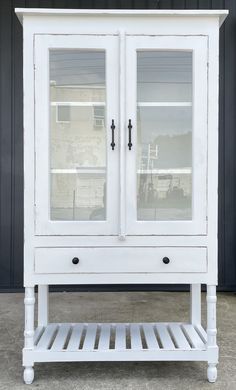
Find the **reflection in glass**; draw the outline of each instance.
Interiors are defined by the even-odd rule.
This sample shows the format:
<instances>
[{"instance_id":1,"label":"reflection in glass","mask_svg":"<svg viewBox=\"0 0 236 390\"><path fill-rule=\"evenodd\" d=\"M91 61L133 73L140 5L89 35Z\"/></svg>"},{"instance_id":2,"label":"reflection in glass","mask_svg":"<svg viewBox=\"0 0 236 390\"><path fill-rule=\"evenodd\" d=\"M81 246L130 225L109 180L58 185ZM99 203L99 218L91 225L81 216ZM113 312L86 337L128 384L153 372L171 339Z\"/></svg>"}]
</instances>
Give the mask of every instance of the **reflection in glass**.
<instances>
[{"instance_id":1,"label":"reflection in glass","mask_svg":"<svg viewBox=\"0 0 236 390\"><path fill-rule=\"evenodd\" d=\"M137 70L137 93L139 102L191 102L192 98L192 52L178 51L137 51L137 58L138 65Z\"/></svg>"},{"instance_id":2,"label":"reflection in glass","mask_svg":"<svg viewBox=\"0 0 236 390\"><path fill-rule=\"evenodd\" d=\"M106 99L105 72L105 51L73 50L61 50L50 50L50 138L51 192L51 220L76 220L80 221L95 220L104 220L106 216Z\"/></svg>"},{"instance_id":3,"label":"reflection in glass","mask_svg":"<svg viewBox=\"0 0 236 390\"><path fill-rule=\"evenodd\" d=\"M145 221L160 220L190 220L192 216L192 131L191 62L191 52L152 52L146 51L137 53L138 75L137 129L137 219Z\"/></svg>"},{"instance_id":4,"label":"reflection in glass","mask_svg":"<svg viewBox=\"0 0 236 390\"><path fill-rule=\"evenodd\" d=\"M51 211L51 219L56 220L77 220L81 221L96 220L105 220L105 205L106 201L105 197L106 191L106 179L104 174L89 174L85 173L79 174L53 173L51 176L51 190L53 194L56 194L53 199L53 207Z\"/></svg>"}]
</instances>

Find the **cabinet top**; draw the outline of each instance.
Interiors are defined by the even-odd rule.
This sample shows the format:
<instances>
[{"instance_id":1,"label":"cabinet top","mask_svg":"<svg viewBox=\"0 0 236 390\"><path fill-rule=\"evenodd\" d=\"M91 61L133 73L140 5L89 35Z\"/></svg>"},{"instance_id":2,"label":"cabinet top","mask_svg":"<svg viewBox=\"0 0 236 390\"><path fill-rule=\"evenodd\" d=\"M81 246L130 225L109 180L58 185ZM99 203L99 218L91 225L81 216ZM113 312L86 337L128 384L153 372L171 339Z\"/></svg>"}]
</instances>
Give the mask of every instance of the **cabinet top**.
<instances>
[{"instance_id":1,"label":"cabinet top","mask_svg":"<svg viewBox=\"0 0 236 390\"><path fill-rule=\"evenodd\" d=\"M86 16L100 16L98 15L107 16L117 15L122 16L142 16L171 17L182 16L191 17L195 16L200 17L209 17L211 16L219 18L219 24L221 25L224 21L228 14L228 10L160 10L152 9L144 10L122 9L60 9L26 8L16 8L15 11L21 23L23 22L23 17L26 16Z\"/></svg>"}]
</instances>

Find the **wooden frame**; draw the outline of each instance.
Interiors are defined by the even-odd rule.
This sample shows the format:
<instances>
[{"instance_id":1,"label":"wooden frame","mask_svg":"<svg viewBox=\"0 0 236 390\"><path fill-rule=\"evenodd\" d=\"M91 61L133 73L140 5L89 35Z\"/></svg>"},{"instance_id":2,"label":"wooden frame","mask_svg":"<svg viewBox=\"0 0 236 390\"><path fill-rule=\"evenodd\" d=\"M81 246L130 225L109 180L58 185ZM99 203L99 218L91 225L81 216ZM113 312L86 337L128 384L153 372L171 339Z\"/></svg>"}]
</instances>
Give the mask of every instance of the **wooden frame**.
<instances>
[{"instance_id":1,"label":"wooden frame","mask_svg":"<svg viewBox=\"0 0 236 390\"><path fill-rule=\"evenodd\" d=\"M34 35L35 91L35 148L36 152L35 157L35 208L36 215L35 222L35 235L92 235L117 234L118 228L117 224L118 216L118 209L113 205L118 203L117 191L112 191L118 187L118 154L117 147L113 152L110 147L111 139L110 124L112 119L118 124L118 97L117 93L118 85L118 72L114 74L115 65L118 60L118 41L117 37L112 37L75 35L71 36L61 35L38 35ZM104 51L106 58L106 83L107 137L106 141L107 147L106 175L107 191L107 216L105 221L54 221L50 219L50 163L49 152L50 148L49 141L49 105L49 50L58 48L67 49L86 49ZM46 176L44 172L49 172Z\"/></svg>"},{"instance_id":2,"label":"wooden frame","mask_svg":"<svg viewBox=\"0 0 236 390\"><path fill-rule=\"evenodd\" d=\"M207 184L206 180L207 160L207 73L208 39L206 36L179 36L131 36L127 37L126 50L126 55L129 65L127 68L127 78L130 82L126 84L127 92L127 108L126 115L128 124L128 118L132 118L133 128L133 133L132 138L133 146L131 151L127 152L127 164L129 167L126 178L126 190L129 195L126 202L127 228L127 234L131 234L145 235L149 234L166 235L203 235L207 233L207 225L206 192ZM192 143L193 147L192 168L193 185L192 190L192 220L188 221L137 221L137 205L136 207L137 191L136 177L137 167L136 157L137 151L137 120L136 116L137 94L137 67L136 52L142 50L173 50L173 46L175 51L188 51L192 52L193 70L192 123ZM169 106L171 104L167 103L159 103L161 108L162 105ZM186 104L188 103L181 103L181 107ZM202 192L197 191L200 187ZM197 82L201 79L201 83Z\"/></svg>"}]
</instances>

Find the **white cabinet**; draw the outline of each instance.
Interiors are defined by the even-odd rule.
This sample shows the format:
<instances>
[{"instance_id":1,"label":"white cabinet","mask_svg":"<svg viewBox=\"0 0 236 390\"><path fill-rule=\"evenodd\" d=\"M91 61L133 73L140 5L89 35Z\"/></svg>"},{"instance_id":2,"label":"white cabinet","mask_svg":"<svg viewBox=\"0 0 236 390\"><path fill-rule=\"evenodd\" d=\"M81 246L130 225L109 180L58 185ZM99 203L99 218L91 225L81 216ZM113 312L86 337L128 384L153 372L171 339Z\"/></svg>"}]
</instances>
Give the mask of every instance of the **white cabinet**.
<instances>
[{"instance_id":1,"label":"white cabinet","mask_svg":"<svg viewBox=\"0 0 236 390\"><path fill-rule=\"evenodd\" d=\"M202 360L208 362L208 380L213 383L217 377L218 348L216 342L217 227L218 123L218 49L219 28L228 11L84 10L19 9L15 10L24 27L24 98L25 262L24 282L25 286L25 346L23 350L24 381L31 384L34 376L33 366L35 362L109 360ZM50 324L48 317L48 285L53 284L108 284L133 284L165 283L190 285L190 323L159 323L155 323L115 324ZM201 284L207 284L207 330L201 326ZM38 285L38 327L34 328L34 287ZM115 333L115 347L110 349L110 336Z\"/></svg>"}]
</instances>

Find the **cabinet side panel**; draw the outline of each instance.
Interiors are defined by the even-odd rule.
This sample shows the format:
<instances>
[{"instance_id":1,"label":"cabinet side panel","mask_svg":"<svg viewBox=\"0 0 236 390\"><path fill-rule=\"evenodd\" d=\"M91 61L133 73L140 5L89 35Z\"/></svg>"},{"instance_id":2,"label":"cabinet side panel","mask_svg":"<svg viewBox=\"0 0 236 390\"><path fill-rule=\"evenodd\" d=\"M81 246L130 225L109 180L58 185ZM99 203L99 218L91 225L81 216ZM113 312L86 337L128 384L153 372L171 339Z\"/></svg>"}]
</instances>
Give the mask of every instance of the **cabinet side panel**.
<instances>
[{"instance_id":1,"label":"cabinet side panel","mask_svg":"<svg viewBox=\"0 0 236 390\"><path fill-rule=\"evenodd\" d=\"M209 49L208 82L208 232L209 242L208 253L209 275L209 283L217 284L218 270L217 262L218 258L217 232L218 222L218 98L219 58L219 31L217 23L209 38Z\"/></svg>"},{"instance_id":2,"label":"cabinet side panel","mask_svg":"<svg viewBox=\"0 0 236 390\"><path fill-rule=\"evenodd\" d=\"M33 33L32 24L25 18L23 23L24 31L23 39L24 41L23 52L23 65L24 69L23 73L24 97L24 286L31 287L31 276L33 272L33 247L34 225L34 70L33 47Z\"/></svg>"}]
</instances>

